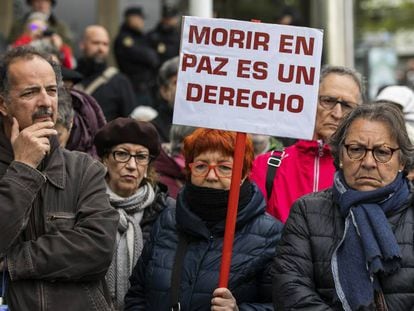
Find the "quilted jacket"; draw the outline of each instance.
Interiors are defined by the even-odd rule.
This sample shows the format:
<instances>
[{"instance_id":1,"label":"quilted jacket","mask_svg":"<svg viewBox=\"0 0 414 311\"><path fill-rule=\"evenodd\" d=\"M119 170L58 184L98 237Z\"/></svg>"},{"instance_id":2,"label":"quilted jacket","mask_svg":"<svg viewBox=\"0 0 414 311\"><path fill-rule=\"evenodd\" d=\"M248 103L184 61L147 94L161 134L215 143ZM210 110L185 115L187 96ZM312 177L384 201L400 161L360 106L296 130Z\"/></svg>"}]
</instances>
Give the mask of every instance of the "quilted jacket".
<instances>
[{"instance_id":1,"label":"quilted jacket","mask_svg":"<svg viewBox=\"0 0 414 311\"><path fill-rule=\"evenodd\" d=\"M190 240L184 260L181 276L180 297L181 310L210 310L210 303L214 289L218 287L220 265L223 242L224 221L216 225L210 233L203 221L190 211L184 200L181 192L177 199L177 208L169 208L164 211L154 226L150 240L146 245L130 279L131 287L125 298L125 310L169 310L171 275L178 241L177 230L177 225ZM238 213L229 281L229 287L236 299L240 310L273 310L271 303L271 278L269 272L270 263L275 253L276 244L280 237L282 224L269 215L265 214L265 201L257 187L253 185L254 189L254 194L249 204Z\"/></svg>"},{"instance_id":2,"label":"quilted jacket","mask_svg":"<svg viewBox=\"0 0 414 311\"><path fill-rule=\"evenodd\" d=\"M339 206L333 203L332 192L330 189L324 191L308 195L298 200L293 206L289 217L285 225L283 234L278 247L278 252L274 264L274 283L273 296L275 304L275 310L344 310L336 297L331 269L331 261L332 255L343 235L345 219L340 215ZM387 276L383 276L379 278L389 311L401 311L414 310L414 253L413 248L414 214L412 195L409 203L395 213L386 215L400 247L402 255L402 265L397 273Z\"/></svg>"}]
</instances>

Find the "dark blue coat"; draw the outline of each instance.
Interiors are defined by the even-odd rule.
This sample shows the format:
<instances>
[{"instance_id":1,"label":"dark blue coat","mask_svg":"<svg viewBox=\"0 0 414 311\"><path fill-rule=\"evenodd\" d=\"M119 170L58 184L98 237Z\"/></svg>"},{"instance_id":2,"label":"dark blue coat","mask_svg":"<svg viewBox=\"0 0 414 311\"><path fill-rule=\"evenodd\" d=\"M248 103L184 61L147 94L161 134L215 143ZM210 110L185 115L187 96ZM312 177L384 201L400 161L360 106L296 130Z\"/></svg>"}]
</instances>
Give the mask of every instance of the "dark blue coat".
<instances>
[{"instance_id":1,"label":"dark blue coat","mask_svg":"<svg viewBox=\"0 0 414 311\"><path fill-rule=\"evenodd\" d=\"M131 287L125 298L125 310L169 310L171 276L178 240L176 225L180 227L191 240L184 259L181 280L180 296L181 310L210 310L213 291L218 287L219 274L224 230L224 221L216 225L211 231L205 226L204 222L189 210L181 192L177 200L177 207L165 209L154 226L150 239L146 245L130 279ZM271 216L265 213L265 201L260 191L255 185L253 196L249 204L238 213L231 268L228 287L236 298L240 310L273 310L271 303L271 277L268 269L275 254L275 249L281 233L282 224Z\"/></svg>"}]
</instances>

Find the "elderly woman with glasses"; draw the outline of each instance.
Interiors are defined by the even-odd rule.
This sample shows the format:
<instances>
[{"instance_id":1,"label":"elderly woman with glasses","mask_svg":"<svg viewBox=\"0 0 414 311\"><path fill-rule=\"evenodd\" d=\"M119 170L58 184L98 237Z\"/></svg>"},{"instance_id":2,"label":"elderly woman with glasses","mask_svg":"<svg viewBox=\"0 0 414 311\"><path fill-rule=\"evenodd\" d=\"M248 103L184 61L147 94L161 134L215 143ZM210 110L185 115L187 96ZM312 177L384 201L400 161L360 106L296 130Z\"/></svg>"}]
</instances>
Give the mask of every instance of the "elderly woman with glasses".
<instances>
[{"instance_id":1,"label":"elderly woman with glasses","mask_svg":"<svg viewBox=\"0 0 414 311\"><path fill-rule=\"evenodd\" d=\"M413 242L414 226L413 189L406 177L407 172L413 167L414 152L406 130L404 118L400 110L392 105L386 104L366 104L356 108L344 119L331 139L332 152L336 169L333 188L305 196L296 201L285 226L274 264L274 286L273 293L275 310L295 310L299 309L320 310L391 310L395 311L414 310L414 259Z\"/></svg>"},{"instance_id":2,"label":"elderly woman with glasses","mask_svg":"<svg viewBox=\"0 0 414 311\"><path fill-rule=\"evenodd\" d=\"M123 300L129 286L128 279L141 253L144 243L149 236L152 225L162 210L168 206L175 206L175 200L168 197L166 187L157 182L155 170L152 166L152 161L160 154L160 141L155 127L150 122L137 121L131 118L118 118L108 123L96 134L94 142L99 156L107 169L106 182L110 203L119 212L120 216L116 241L116 248L111 265L107 273L106 278L108 285L116 310L123 310Z\"/></svg>"},{"instance_id":3,"label":"elderly woman with glasses","mask_svg":"<svg viewBox=\"0 0 414 311\"><path fill-rule=\"evenodd\" d=\"M176 208L168 208L161 215L154 226L149 242L147 243L130 279L131 286L125 298L125 310L203 310L273 310L271 299L271 277L269 271L282 226L280 222L265 213L265 201L259 189L247 179L254 156L252 143L249 137L247 141L242 173L243 179L241 183L236 226L228 288L218 288L220 266L228 199L232 173L233 157L236 134L232 132L200 128L185 138L183 150L187 173L187 181L178 196Z\"/></svg>"}]
</instances>

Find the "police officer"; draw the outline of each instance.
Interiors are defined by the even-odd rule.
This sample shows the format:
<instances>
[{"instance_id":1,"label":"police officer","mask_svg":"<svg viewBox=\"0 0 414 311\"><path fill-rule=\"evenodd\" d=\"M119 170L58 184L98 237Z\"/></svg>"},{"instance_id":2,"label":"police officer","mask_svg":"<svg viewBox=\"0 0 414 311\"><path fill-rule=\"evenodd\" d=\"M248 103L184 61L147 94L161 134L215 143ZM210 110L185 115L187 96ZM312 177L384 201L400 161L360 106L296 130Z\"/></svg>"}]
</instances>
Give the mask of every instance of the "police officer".
<instances>
[{"instance_id":1,"label":"police officer","mask_svg":"<svg viewBox=\"0 0 414 311\"><path fill-rule=\"evenodd\" d=\"M159 60L157 53L150 47L143 32L144 26L144 14L141 7L129 7L124 13L124 21L116 38L114 46L115 55L119 68L131 81L137 97L138 105L143 105L152 106L153 89L155 85L155 82Z\"/></svg>"}]
</instances>

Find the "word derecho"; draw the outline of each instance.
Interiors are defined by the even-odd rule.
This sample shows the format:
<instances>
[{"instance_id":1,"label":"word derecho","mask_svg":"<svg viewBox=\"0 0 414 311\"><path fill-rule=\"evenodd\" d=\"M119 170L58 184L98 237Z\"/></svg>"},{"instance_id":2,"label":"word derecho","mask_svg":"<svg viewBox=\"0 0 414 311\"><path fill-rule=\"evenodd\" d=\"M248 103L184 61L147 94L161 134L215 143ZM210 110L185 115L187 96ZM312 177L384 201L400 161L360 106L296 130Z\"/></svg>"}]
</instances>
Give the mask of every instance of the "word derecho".
<instances>
[{"instance_id":1,"label":"word derecho","mask_svg":"<svg viewBox=\"0 0 414 311\"><path fill-rule=\"evenodd\" d=\"M316 109L320 60L323 34L320 30L302 27L292 27L281 25L248 22L224 19L210 19L185 16L183 21L180 56L180 61L174 110L173 123L187 125L262 134L309 139L314 127Z\"/></svg>"}]
</instances>

